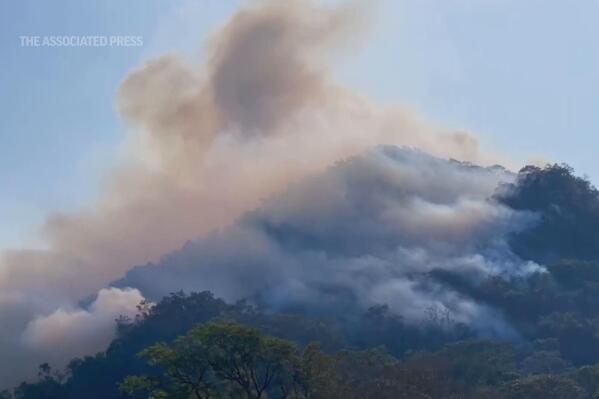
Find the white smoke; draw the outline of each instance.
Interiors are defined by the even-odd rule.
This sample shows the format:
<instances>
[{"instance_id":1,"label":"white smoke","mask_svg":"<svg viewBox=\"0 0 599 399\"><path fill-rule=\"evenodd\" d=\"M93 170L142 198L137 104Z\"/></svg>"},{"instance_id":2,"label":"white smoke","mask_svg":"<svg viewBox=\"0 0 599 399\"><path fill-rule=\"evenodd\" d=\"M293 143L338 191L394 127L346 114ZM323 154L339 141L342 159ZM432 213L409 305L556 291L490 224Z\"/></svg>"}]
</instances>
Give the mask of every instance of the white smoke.
<instances>
[{"instance_id":1,"label":"white smoke","mask_svg":"<svg viewBox=\"0 0 599 399\"><path fill-rule=\"evenodd\" d=\"M103 289L134 265L146 263L180 247L187 240L230 225L247 212L260 206L265 199L308 176L321 173L337 161L358 154L381 143L415 147L437 156L488 164L496 162L494 156L480 152L476 138L469 133L445 131L418 118L413 112L397 105L379 105L335 83L326 66L327 58L339 44L347 44L364 30L363 10L353 4L332 8L294 0L285 2L258 2L240 10L212 37L204 64L192 66L173 54L145 63L125 78L118 97L121 114L130 124L125 160L113 169L97 200L84 209L49 216L42 230L48 250L17 249L4 252L0 258L0 353L4 354L0 371L0 387L32 375L41 355L60 360L65 347L53 342L63 336L78 344L72 353L97 352L113 335L109 312L76 309L78 301ZM374 216L410 227L396 232L408 243L432 232L435 239L428 244L442 249L445 238L467 240L490 220L504 220L505 211L467 196L457 198L454 205L416 197L398 207L387 207L386 200L379 204L388 213ZM285 289L312 292L312 279L319 279L319 252L302 254L315 257L313 276L300 267L281 269L249 263L238 266L238 279L260 279L279 284L278 276L285 270L306 274L301 279L284 279L290 286L266 291L270 296L283 295ZM228 245L213 256L254 253L273 242L246 230L243 223L232 229L218 245ZM448 184L445 178L435 177L436 169L420 176L431 197L445 198L479 184L489 193L497 179L461 179L467 186ZM233 268L207 270L204 265L201 286L230 298L235 285L221 281L232 278ZM304 208L301 217L314 223L326 218L326 212L336 211L337 192L322 190L331 206ZM354 268L388 270L389 257L369 263L367 256L353 258L349 264ZM388 287L368 287L367 278L358 279L371 301L385 300L393 290ZM318 196L318 190L299 191L287 206ZM361 220L362 233L380 234L373 221ZM99 335L92 335L79 324L94 319ZM478 258L466 250L471 266L475 270ZM330 214L348 222L356 214ZM409 296L416 286L408 284L401 289ZM482 268L503 267L500 262L489 265L485 258ZM417 257L419 249L410 245L406 251ZM128 291L126 297L132 301L140 298ZM432 257L429 262L440 262L442 258ZM101 290L99 300L109 294ZM264 268L273 275L261 275ZM239 241L230 240L237 233Z\"/></svg>"},{"instance_id":2,"label":"white smoke","mask_svg":"<svg viewBox=\"0 0 599 399\"><path fill-rule=\"evenodd\" d=\"M476 282L490 276L508 276L525 275L543 269L531 262L524 262L512 253L506 241L508 234L524 228L531 222L531 214L510 210L491 199L498 184L513 181L513 175L502 168L483 168L433 157L421 152L393 147L383 147L339 163L322 174L314 175L278 194L258 209L249 213L235 224L189 243L182 249L165 257L161 262L133 269L117 285L136 286L149 296L158 298L180 288L188 291L209 290L230 301L252 298L271 308L302 308L308 312L320 309L331 312L351 302L354 310L363 310L375 304L385 304L409 322L422 322L431 308L450 315L454 321L472 324L487 332L505 327L492 311L430 277L429 273L438 270L456 273Z\"/></svg>"},{"instance_id":3,"label":"white smoke","mask_svg":"<svg viewBox=\"0 0 599 399\"><path fill-rule=\"evenodd\" d=\"M137 290L109 288L100 290L97 297L88 309L75 308L71 309L60 308L46 316L38 316L28 324L23 334L23 342L25 348L35 352L40 357L53 364L64 364L74 357L89 355L90 348L106 348L114 335L115 321L119 316L134 317L137 313L137 307L144 298Z\"/></svg>"}]
</instances>

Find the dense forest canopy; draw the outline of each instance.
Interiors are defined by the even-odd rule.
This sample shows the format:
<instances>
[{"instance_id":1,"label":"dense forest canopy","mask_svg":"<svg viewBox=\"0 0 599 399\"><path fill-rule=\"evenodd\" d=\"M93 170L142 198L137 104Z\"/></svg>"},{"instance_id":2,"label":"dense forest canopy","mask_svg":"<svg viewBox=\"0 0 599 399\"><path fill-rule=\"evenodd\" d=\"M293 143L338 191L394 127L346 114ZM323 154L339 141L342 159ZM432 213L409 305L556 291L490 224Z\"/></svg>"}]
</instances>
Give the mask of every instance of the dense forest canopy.
<instances>
[{"instance_id":1,"label":"dense forest canopy","mask_svg":"<svg viewBox=\"0 0 599 399\"><path fill-rule=\"evenodd\" d=\"M599 260L599 236L594 232L599 223L599 212L598 191L588 180L573 175L573 171L569 166L553 164L543 168L528 166L521 170L515 183L506 185L503 192L497 195L498 200L514 209L532 211L538 213L540 220L536 226L513 237L511 244L517 254L541 263L554 263L562 259L575 259L593 261Z\"/></svg>"},{"instance_id":2,"label":"dense forest canopy","mask_svg":"<svg viewBox=\"0 0 599 399\"><path fill-rule=\"evenodd\" d=\"M511 233L509 244L520 258L542 264L544 268L527 275L492 275L481 281L472 280L448 270L432 270L428 275L486 306L497 309L513 329L512 333L500 337L486 335L472 326L453 319L451 314L431 307L417 324L406 320L383 303L361 312L312 314L299 308L278 312L261 308L259 303L243 301L228 303L207 292L170 294L155 304L148 301L140 303L136 319L118 318L115 325L119 335L104 352L71 360L66 370L56 370L48 363L40 365L38 381L23 383L13 390L4 392L2 398L35 399L98 398L221 398L454 398L557 399L596 398L599 394L599 248L596 231L599 226L599 199L597 191L587 180L575 176L568 166L550 165L544 168L528 167L521 170L514 181L499 187L492 199L511 208L533 214L535 220L526 229Z\"/></svg>"}]
</instances>

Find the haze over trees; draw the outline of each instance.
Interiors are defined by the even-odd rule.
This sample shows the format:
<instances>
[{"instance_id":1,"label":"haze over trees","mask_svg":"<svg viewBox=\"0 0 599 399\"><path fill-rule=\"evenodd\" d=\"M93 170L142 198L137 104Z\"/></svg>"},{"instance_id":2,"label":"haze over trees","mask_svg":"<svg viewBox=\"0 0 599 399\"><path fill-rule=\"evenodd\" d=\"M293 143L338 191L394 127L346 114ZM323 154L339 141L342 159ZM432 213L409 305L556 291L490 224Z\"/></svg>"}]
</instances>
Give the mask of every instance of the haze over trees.
<instances>
[{"instance_id":1,"label":"haze over trees","mask_svg":"<svg viewBox=\"0 0 599 399\"><path fill-rule=\"evenodd\" d=\"M1 399L132 398L388 398L589 399L599 397L599 255L596 230L599 225L599 198L596 189L566 166L551 165L544 168L528 167L522 169L514 183L497 189L496 200L515 209L534 212L538 220L527 229L512 233L509 244L520 257L545 264L547 268L525 276L493 276L477 283L447 271L431 271L431 276L488 306L499 309L515 331L503 336L486 335L467 324L455 321L450 314L431 309L419 323L408 322L381 303L362 312L312 315L308 312L267 312L245 301L229 304L207 292L171 294L154 305L148 302L140 303L137 319L119 318L116 322L118 336L104 352L72 360L65 370L54 370L50 364L41 364L37 381L23 383L13 390L2 392Z\"/></svg>"}]
</instances>

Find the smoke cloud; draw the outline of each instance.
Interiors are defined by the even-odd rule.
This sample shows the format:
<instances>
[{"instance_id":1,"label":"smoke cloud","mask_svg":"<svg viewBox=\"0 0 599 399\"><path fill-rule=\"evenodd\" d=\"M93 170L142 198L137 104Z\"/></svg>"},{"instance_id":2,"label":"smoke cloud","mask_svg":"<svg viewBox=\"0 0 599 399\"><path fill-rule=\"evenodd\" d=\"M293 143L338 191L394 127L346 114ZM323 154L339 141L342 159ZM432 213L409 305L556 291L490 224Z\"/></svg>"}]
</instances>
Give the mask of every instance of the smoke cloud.
<instances>
[{"instance_id":1,"label":"smoke cloud","mask_svg":"<svg viewBox=\"0 0 599 399\"><path fill-rule=\"evenodd\" d=\"M138 305L143 298L138 290L109 288L100 290L95 300L87 307L83 308L67 302L60 303L56 302L46 303L39 301L34 292L23 292L19 294L1 293L0 298L0 319L2 323L0 334L0 348L2 355L2 364L0 368L0 382L5 386L16 383L21 379L33 376L39 364L49 362L54 366L63 367L72 357L92 354L106 347L115 334L115 319L122 315L132 317L136 314Z\"/></svg>"},{"instance_id":2,"label":"smoke cloud","mask_svg":"<svg viewBox=\"0 0 599 399\"><path fill-rule=\"evenodd\" d=\"M375 304L385 304L410 322L422 322L430 309L450 314L453 320L473 325L486 333L500 333L506 328L497 314L430 278L430 272L441 270L458 273L475 281L494 275L515 276L541 270L539 265L521 260L511 252L505 240L508 234L527 227L532 221L530 214L513 211L490 199L499 183L513 181L513 175L502 168L482 168L454 161L447 161L416 151L387 146L368 151L365 155L350 158L279 193L257 210L250 212L233 225L186 244L184 248L165 257L161 262L132 269L116 286L136 286L147 296L157 298L181 288L188 291L209 290L230 301L251 298L271 309L304 309L308 311L338 312L341 305L354 310L364 310Z\"/></svg>"},{"instance_id":3,"label":"smoke cloud","mask_svg":"<svg viewBox=\"0 0 599 399\"><path fill-rule=\"evenodd\" d=\"M67 309L59 308L50 315L37 317L28 324L23 336L24 347L36 352L38 356L53 364L64 364L74 357L88 355L90 348L106 348L113 337L114 323L119 316L132 317L137 314L137 306L144 298L137 290L131 289L121 290L114 288L100 290L94 302L86 309Z\"/></svg>"},{"instance_id":4,"label":"smoke cloud","mask_svg":"<svg viewBox=\"0 0 599 399\"><path fill-rule=\"evenodd\" d=\"M211 37L203 65L191 65L183 58L172 54L147 62L127 75L118 94L119 110L130 127L122 162L109 174L98 200L84 209L49 216L42 230L47 250L17 249L3 253L0 262L0 352L5 366L0 365L0 386L9 385L33 374L36 364L49 358L59 360L64 347L55 342L62 336L76 343L72 354L98 351L114 334L111 318L116 311L130 314L130 304L141 298L136 291L101 290L133 266L155 261L193 237L206 237L174 256L183 263L165 275L168 285L152 287L145 271L130 273L125 281L154 297L171 289L208 288L228 298L255 294L264 287L263 300L281 306L298 298L317 298L322 268L335 286L353 289L362 302L396 301L398 311L407 311L399 302L412 300L419 304L440 303L465 319L475 320L478 307L440 288L424 295L423 281L403 278L407 270L426 270L432 267L459 268L475 273L495 271L518 272L523 268L502 245L501 235L516 216L483 199L497 182L496 172L463 172L460 166L451 168L454 179L440 174L443 167L418 168L441 161L421 155L404 155L410 162L397 162L391 154L367 155L326 171L333 163L362 153L382 143L417 148L435 156L488 164L497 162L494 156L480 152L476 138L468 133L447 131L425 122L401 105L379 105L336 83L327 68L327 59L338 46L356 41L367 24L364 11L353 4L329 8L301 1L256 3L239 11ZM194 271L187 265L194 253L219 265L210 269L206 260ZM98 292L98 299L89 309L76 309L78 300ZM262 208L263 201L290 186L297 187ZM483 240L489 254L474 251L469 239ZM191 284L176 276L177 271L199 278ZM248 281L247 289L235 294L239 281ZM313 229L302 235L308 221ZM313 241L321 247L307 248ZM96 326L92 335L87 324Z\"/></svg>"}]
</instances>

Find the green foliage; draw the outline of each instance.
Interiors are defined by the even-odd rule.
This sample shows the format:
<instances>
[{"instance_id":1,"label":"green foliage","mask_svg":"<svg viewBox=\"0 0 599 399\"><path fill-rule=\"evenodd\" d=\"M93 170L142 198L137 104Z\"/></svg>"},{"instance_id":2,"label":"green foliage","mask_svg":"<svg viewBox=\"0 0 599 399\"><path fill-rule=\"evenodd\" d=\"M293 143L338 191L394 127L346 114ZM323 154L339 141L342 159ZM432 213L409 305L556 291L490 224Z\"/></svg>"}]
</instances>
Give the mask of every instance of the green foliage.
<instances>
[{"instance_id":1,"label":"green foliage","mask_svg":"<svg viewBox=\"0 0 599 399\"><path fill-rule=\"evenodd\" d=\"M586 179L574 176L570 166L554 164L542 168L528 165L520 171L516 183L505 186L498 194L497 199L514 209L536 212L539 217L537 225L515 235L510 243L518 255L526 259L531 259L541 263L550 263L562 259L599 260L599 236L593 233L599 224L599 193Z\"/></svg>"},{"instance_id":2,"label":"green foliage","mask_svg":"<svg viewBox=\"0 0 599 399\"><path fill-rule=\"evenodd\" d=\"M60 399L62 394L62 386L60 382L63 376L59 373L53 374L50 366L48 363L44 363L39 366L38 373L38 377L39 379L37 383L30 383L24 382L21 384L14 390L13 395L15 399ZM6 391L2 395L7 395Z\"/></svg>"},{"instance_id":3,"label":"green foliage","mask_svg":"<svg viewBox=\"0 0 599 399\"><path fill-rule=\"evenodd\" d=\"M595 399L595 398L599 398L599 368L598 364L593 366L585 366L580 368L572 373L571 373L570 377L575 381L587 392L588 397Z\"/></svg>"},{"instance_id":4,"label":"green foliage","mask_svg":"<svg viewBox=\"0 0 599 399\"><path fill-rule=\"evenodd\" d=\"M233 392L239 397L259 399L266 395L267 390L273 391L288 392L295 381L297 354L295 346L290 342L261 334L257 329L227 321L220 321L194 327L185 335L178 338L171 344L160 343L153 345L141 352L140 356L146 359L151 366L159 367L162 372L160 377L142 376L128 377L120 387L124 392L135 395L139 392L147 392L153 397L160 395L185 398L192 397L200 399L220 397Z\"/></svg>"},{"instance_id":5,"label":"green foliage","mask_svg":"<svg viewBox=\"0 0 599 399\"><path fill-rule=\"evenodd\" d=\"M154 305L144 301L139 307L140 316L134 319L121 317L116 320L118 336L104 352L71 361L64 372L56 373L46 363L41 366L37 381L23 383L11 392L0 392L0 399L38 399L211 398L365 399L370 398L442 399L599 398L599 234L599 193L587 180L575 177L568 166L549 165L544 168L527 167L520 171L514 183L501 187L494 198L505 206L534 215L535 223L510 237L509 246L520 257L543 264L547 270L520 277L495 276L479 281L445 271L433 270L428 274L431 278L492 309L514 329L503 334L519 344L477 339L472 328L452 320L451 315L432 308L424 314L422 324L407 323L384 304L373 306L365 312L330 314L326 319L307 317L299 311L294 314L266 314L246 303L228 304L209 293L172 294Z\"/></svg>"},{"instance_id":6,"label":"green foliage","mask_svg":"<svg viewBox=\"0 0 599 399\"><path fill-rule=\"evenodd\" d=\"M487 341L466 341L449 345L437 352L429 353L416 353L408 359L408 364L415 368L424 369L431 368L448 374L451 379L467 387L496 386L519 377L514 349L510 344Z\"/></svg>"},{"instance_id":7,"label":"green foliage","mask_svg":"<svg viewBox=\"0 0 599 399\"><path fill-rule=\"evenodd\" d=\"M120 390L131 397L154 397L152 398L166 397L167 393L159 389L156 381L149 377L143 376L128 376L119 386Z\"/></svg>"},{"instance_id":8,"label":"green foliage","mask_svg":"<svg viewBox=\"0 0 599 399\"><path fill-rule=\"evenodd\" d=\"M565 372L571 365L570 363L562 358L559 351L542 351L535 351L524 359L521 365L521 369L524 374L556 374Z\"/></svg>"},{"instance_id":9,"label":"green foliage","mask_svg":"<svg viewBox=\"0 0 599 399\"><path fill-rule=\"evenodd\" d=\"M265 394L266 390L276 387L282 391L288 391L288 386L293 380L293 374L296 351L295 346L290 342L276 338L262 335L258 330L232 322L220 322L194 328L189 334L193 341L200 342L207 348L206 359L218 378L237 385L249 398L259 399Z\"/></svg>"},{"instance_id":10,"label":"green foliage","mask_svg":"<svg viewBox=\"0 0 599 399\"><path fill-rule=\"evenodd\" d=\"M574 380L563 376L549 375L541 375L520 379L512 382L503 388L503 392L507 399L584 399L588 397L584 389L577 384Z\"/></svg>"}]
</instances>

